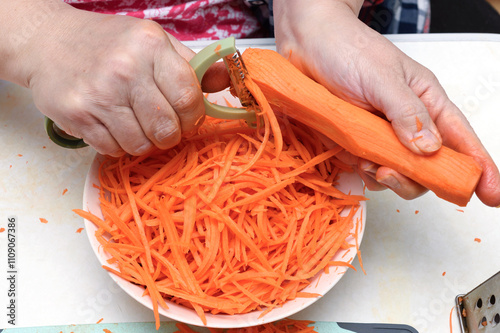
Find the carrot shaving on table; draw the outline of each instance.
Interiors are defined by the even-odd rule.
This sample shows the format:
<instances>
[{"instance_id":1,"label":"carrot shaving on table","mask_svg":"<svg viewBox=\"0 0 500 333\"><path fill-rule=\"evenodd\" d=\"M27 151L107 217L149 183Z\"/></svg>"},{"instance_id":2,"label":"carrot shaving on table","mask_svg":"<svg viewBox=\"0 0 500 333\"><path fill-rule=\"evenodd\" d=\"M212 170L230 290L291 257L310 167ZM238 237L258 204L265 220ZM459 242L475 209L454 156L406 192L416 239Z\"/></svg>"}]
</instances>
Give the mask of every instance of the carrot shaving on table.
<instances>
[{"instance_id":1,"label":"carrot shaving on table","mask_svg":"<svg viewBox=\"0 0 500 333\"><path fill-rule=\"evenodd\" d=\"M1 227L3 228L0 228L0 233L5 231L5 228Z\"/></svg>"},{"instance_id":2,"label":"carrot shaving on table","mask_svg":"<svg viewBox=\"0 0 500 333\"><path fill-rule=\"evenodd\" d=\"M45 224L48 223L48 220L44 218L39 218L40 222Z\"/></svg>"},{"instance_id":3,"label":"carrot shaving on table","mask_svg":"<svg viewBox=\"0 0 500 333\"><path fill-rule=\"evenodd\" d=\"M256 129L249 128L244 121L207 118L196 134L183 140L169 151L155 150L141 156L106 157L99 169L101 218L81 209L73 210L97 226L96 239L111 256L104 268L130 282L144 286L146 295L151 297L157 329L159 325L159 308L168 309L167 300L193 309L206 326L206 314L240 314L263 309L262 315L296 297L317 297L321 295L303 291L315 275L333 266L351 267L350 262L331 260L335 254L352 246L349 239L355 238L359 256L358 238L361 222L352 220L364 196L345 194L335 188L340 173L353 170L335 157L342 149L325 147L316 132L298 122L274 113L269 104L261 103L263 98L248 79L248 87L260 103L255 112L259 118Z\"/></svg>"},{"instance_id":4,"label":"carrot shaving on table","mask_svg":"<svg viewBox=\"0 0 500 333\"><path fill-rule=\"evenodd\" d=\"M66 188L62 191L62 195L65 195L68 191L68 189Z\"/></svg>"},{"instance_id":5,"label":"carrot shaving on table","mask_svg":"<svg viewBox=\"0 0 500 333\"><path fill-rule=\"evenodd\" d=\"M474 241L480 243L481 241L481 239L479 238L475 238Z\"/></svg>"},{"instance_id":6,"label":"carrot shaving on table","mask_svg":"<svg viewBox=\"0 0 500 333\"><path fill-rule=\"evenodd\" d=\"M82 228L78 228L76 231L76 233L80 233L85 229L81 227Z\"/></svg>"},{"instance_id":7,"label":"carrot shaving on table","mask_svg":"<svg viewBox=\"0 0 500 333\"><path fill-rule=\"evenodd\" d=\"M451 309L449 317L449 323L450 333L453 333L453 329L452 325L453 323L452 319L453 317L453 313L456 307L457 306L453 306Z\"/></svg>"}]
</instances>

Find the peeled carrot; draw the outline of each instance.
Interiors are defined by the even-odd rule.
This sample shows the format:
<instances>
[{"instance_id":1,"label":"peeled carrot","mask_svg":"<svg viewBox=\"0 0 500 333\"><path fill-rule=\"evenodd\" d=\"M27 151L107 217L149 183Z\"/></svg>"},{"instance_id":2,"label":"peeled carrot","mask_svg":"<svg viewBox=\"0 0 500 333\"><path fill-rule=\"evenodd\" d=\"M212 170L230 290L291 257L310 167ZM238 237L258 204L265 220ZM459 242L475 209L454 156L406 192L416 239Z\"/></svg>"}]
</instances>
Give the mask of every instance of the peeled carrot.
<instances>
[{"instance_id":1,"label":"peeled carrot","mask_svg":"<svg viewBox=\"0 0 500 333\"><path fill-rule=\"evenodd\" d=\"M183 140L178 146L166 151L156 150L139 157L105 158L99 170L101 207L103 219L83 210L74 211L97 226L96 238L111 257L105 269L133 283L144 286L146 294L151 297L158 328L160 307L167 309L166 300L192 308L206 325L205 314L238 314L261 310L265 313L297 297L318 297L318 294L303 291L313 276L329 267L346 267L353 258L332 259L334 254L351 246L349 237L357 237L358 229L353 217L363 196L346 194L334 188L340 173L352 170L336 158L341 148L328 149L321 141L317 132L296 121L275 115L269 105L262 101L263 95L256 93L259 104L252 106L261 119L257 129L251 129L242 121L228 121L208 118L196 134ZM346 209L351 211L348 215L340 214Z\"/></svg>"},{"instance_id":2,"label":"peeled carrot","mask_svg":"<svg viewBox=\"0 0 500 333\"><path fill-rule=\"evenodd\" d=\"M444 146L435 154L428 156L414 154L398 140L389 122L367 111L352 105L333 95L324 87L302 73L287 60L275 51L262 49L246 49L242 56L251 77L261 90L273 108L301 122L325 135L354 155L394 169L434 192L437 196L460 206L466 206L474 192L482 173L482 168L472 157L459 153ZM417 128L421 128L422 124L417 117L416 122Z\"/></svg>"}]
</instances>

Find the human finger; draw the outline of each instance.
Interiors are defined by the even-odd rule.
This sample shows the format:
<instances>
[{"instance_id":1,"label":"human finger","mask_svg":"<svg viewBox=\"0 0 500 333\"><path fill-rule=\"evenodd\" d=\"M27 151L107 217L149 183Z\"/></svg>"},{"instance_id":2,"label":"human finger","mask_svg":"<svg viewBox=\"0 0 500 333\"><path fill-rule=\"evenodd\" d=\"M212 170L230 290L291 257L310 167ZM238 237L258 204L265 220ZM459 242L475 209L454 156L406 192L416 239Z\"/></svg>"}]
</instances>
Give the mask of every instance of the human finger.
<instances>
[{"instance_id":1,"label":"human finger","mask_svg":"<svg viewBox=\"0 0 500 333\"><path fill-rule=\"evenodd\" d=\"M208 93L217 92L229 87L230 83L230 78L225 65L221 60L211 65L207 70L202 80L201 85L202 91ZM189 61L194 57L196 53L194 51L183 44L169 33L166 33L172 45L177 53L182 57L188 61Z\"/></svg>"},{"instance_id":2,"label":"human finger","mask_svg":"<svg viewBox=\"0 0 500 333\"><path fill-rule=\"evenodd\" d=\"M390 189L403 199L409 200L414 199L422 195L428 191L426 188L401 174L390 168L377 165L367 160L360 159L358 163L358 172L369 190L374 191Z\"/></svg>"},{"instance_id":3,"label":"human finger","mask_svg":"<svg viewBox=\"0 0 500 333\"><path fill-rule=\"evenodd\" d=\"M476 196L485 204L492 207L498 207L500 204L500 173L498 167L461 111L451 101L447 101L444 105L442 111L436 121L437 126L438 126L443 137L443 142L449 147L457 151L473 157L481 165L483 172L476 188Z\"/></svg>"},{"instance_id":4,"label":"human finger","mask_svg":"<svg viewBox=\"0 0 500 333\"><path fill-rule=\"evenodd\" d=\"M156 56L154 62L154 80L159 90L177 116L180 128L173 128L171 123L165 124L161 132L165 133L164 137L167 141L172 137L176 136L180 138L180 133L175 133L179 130L183 132L189 132L198 126L205 113L202 91L194 71L187 61L170 48L169 52L164 52ZM157 138L161 141L163 139Z\"/></svg>"},{"instance_id":5,"label":"human finger","mask_svg":"<svg viewBox=\"0 0 500 333\"><path fill-rule=\"evenodd\" d=\"M385 91L380 91L381 88L375 88L374 107L384 113L386 117L391 123L395 133L402 144L415 153L420 154L431 154L437 151L441 147L442 141L441 135L428 110L423 102L405 81L391 79L384 81L380 87Z\"/></svg>"}]
</instances>

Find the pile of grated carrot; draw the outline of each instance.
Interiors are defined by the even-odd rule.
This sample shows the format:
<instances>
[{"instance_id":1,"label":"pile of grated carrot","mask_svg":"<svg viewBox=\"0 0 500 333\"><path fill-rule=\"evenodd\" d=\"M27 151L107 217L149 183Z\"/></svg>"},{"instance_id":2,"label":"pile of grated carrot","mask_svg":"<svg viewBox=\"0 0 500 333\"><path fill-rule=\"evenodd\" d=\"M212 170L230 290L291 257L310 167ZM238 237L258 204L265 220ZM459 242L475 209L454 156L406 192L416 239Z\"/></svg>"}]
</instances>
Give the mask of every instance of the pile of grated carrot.
<instances>
[{"instance_id":1,"label":"pile of grated carrot","mask_svg":"<svg viewBox=\"0 0 500 333\"><path fill-rule=\"evenodd\" d=\"M268 105L256 96L259 103L257 111L259 121L255 130L239 120L230 121L208 118L196 133L168 151L156 150L138 157L105 158L99 172L102 219L84 210L74 210L78 214L98 226L95 236L104 250L112 256L105 269L135 284L144 286L146 295L151 297L157 328L159 324L159 307L168 308L166 300L194 309L205 325L205 313L234 315L263 309L263 314L297 297L317 297L321 295L302 291L315 275L334 266L350 266L349 260L332 262L332 257L340 250L350 247L349 237L357 237L354 215L364 197L342 193L334 187L341 172L353 170L335 157L343 148L328 149L315 131L287 117L275 114ZM349 210L348 216L340 216L341 212Z\"/></svg>"}]
</instances>

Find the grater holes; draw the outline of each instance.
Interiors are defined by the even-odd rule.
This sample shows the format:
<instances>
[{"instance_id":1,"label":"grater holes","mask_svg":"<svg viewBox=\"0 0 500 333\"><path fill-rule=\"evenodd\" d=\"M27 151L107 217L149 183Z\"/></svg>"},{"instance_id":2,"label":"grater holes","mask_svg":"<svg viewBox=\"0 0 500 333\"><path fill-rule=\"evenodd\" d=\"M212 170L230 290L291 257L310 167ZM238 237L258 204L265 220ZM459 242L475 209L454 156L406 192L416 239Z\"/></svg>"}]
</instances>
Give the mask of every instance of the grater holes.
<instances>
[{"instance_id":1,"label":"grater holes","mask_svg":"<svg viewBox=\"0 0 500 333\"><path fill-rule=\"evenodd\" d=\"M498 325L499 323L500 325L500 314L498 313L496 314L495 315L492 320L492 327L494 327Z\"/></svg>"},{"instance_id":2,"label":"grater holes","mask_svg":"<svg viewBox=\"0 0 500 333\"><path fill-rule=\"evenodd\" d=\"M486 317L482 317L482 319L480 320L478 328L480 329L486 327L488 325L488 321L487 321Z\"/></svg>"},{"instance_id":3,"label":"grater holes","mask_svg":"<svg viewBox=\"0 0 500 333\"><path fill-rule=\"evenodd\" d=\"M489 299L489 305L491 306L495 304L496 303L496 299L495 295L491 295Z\"/></svg>"},{"instance_id":4,"label":"grater holes","mask_svg":"<svg viewBox=\"0 0 500 333\"><path fill-rule=\"evenodd\" d=\"M480 309L481 307L482 309L483 302L481 298L479 298L476 303L476 307Z\"/></svg>"}]
</instances>

